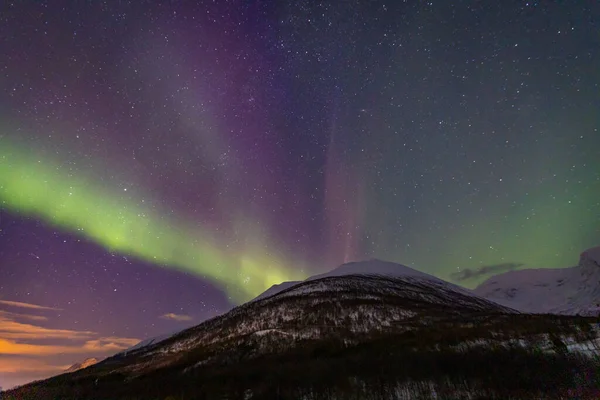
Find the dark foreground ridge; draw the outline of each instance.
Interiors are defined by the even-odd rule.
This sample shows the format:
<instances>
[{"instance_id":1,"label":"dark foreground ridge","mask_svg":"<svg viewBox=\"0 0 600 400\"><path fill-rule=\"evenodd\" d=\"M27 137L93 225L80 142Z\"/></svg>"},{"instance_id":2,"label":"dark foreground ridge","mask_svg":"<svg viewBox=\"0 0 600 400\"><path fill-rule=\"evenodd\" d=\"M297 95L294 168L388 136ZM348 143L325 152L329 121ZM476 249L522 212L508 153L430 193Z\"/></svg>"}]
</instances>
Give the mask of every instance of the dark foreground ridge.
<instances>
[{"instance_id":1,"label":"dark foreground ridge","mask_svg":"<svg viewBox=\"0 0 600 400\"><path fill-rule=\"evenodd\" d=\"M479 297L450 284L419 277L393 277L354 275L319 279L300 283L272 296L248 303L161 342L112 357L88 368L27 385L4 394L6 399L145 399L431 399L571 399L600 399L600 350L598 319L588 317L522 314Z\"/></svg>"}]
</instances>

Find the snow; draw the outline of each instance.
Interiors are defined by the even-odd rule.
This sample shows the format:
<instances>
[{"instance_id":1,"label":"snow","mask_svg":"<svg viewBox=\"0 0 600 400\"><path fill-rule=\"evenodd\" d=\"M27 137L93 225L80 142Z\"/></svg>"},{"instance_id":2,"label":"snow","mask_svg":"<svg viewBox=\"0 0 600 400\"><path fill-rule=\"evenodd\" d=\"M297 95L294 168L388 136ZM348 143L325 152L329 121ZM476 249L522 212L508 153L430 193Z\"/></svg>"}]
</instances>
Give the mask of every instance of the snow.
<instances>
[{"instance_id":1,"label":"snow","mask_svg":"<svg viewBox=\"0 0 600 400\"><path fill-rule=\"evenodd\" d=\"M407 276L421 278L441 283L452 286L455 290L459 289L464 292L470 292L466 289L452 284L442 280L436 277L400 264L374 259L366 261L352 262L344 264L328 272L312 276L303 281L289 281L274 285L251 301L264 299L289 289L300 283L328 277L333 277L351 275L380 275L396 277L402 277Z\"/></svg>"},{"instance_id":2,"label":"snow","mask_svg":"<svg viewBox=\"0 0 600 400\"><path fill-rule=\"evenodd\" d=\"M544 313L594 315L600 315L600 246L581 252L579 265L575 267L556 269L530 269L508 272L490 278L475 289L473 293L503 305L528 313Z\"/></svg>"},{"instance_id":3,"label":"snow","mask_svg":"<svg viewBox=\"0 0 600 400\"><path fill-rule=\"evenodd\" d=\"M149 346L156 344L173 336L182 331L180 330L177 331L146 339L141 341L135 345L123 351L114 355L126 355L130 352L136 350Z\"/></svg>"},{"instance_id":4,"label":"snow","mask_svg":"<svg viewBox=\"0 0 600 400\"><path fill-rule=\"evenodd\" d=\"M276 284L272 286L264 292L252 300L253 301L254 301L269 297L280 292L288 289L302 282L303 281L288 281L277 284Z\"/></svg>"},{"instance_id":5,"label":"snow","mask_svg":"<svg viewBox=\"0 0 600 400\"><path fill-rule=\"evenodd\" d=\"M425 278L433 280L442 281L434 276L433 276L403 265L391 262L384 261L376 259L366 261L354 262L344 264L326 273L313 276L306 280L314 280L329 277L350 275L359 274L375 275L398 276L413 276Z\"/></svg>"},{"instance_id":6,"label":"snow","mask_svg":"<svg viewBox=\"0 0 600 400\"><path fill-rule=\"evenodd\" d=\"M276 333L290 336L294 334L287 332L286 332L279 329L264 329L266 330L261 330L253 332L252 334L258 336L264 336L272 333Z\"/></svg>"}]
</instances>

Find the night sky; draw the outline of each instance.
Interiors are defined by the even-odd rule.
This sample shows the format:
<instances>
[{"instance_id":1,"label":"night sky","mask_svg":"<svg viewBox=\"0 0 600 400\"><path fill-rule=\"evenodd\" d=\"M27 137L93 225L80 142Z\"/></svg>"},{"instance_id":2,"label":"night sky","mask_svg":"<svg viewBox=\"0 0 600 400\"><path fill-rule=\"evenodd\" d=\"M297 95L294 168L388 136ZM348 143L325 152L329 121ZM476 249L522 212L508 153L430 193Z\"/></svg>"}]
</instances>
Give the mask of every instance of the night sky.
<instances>
[{"instance_id":1,"label":"night sky","mask_svg":"<svg viewBox=\"0 0 600 400\"><path fill-rule=\"evenodd\" d=\"M4 1L0 7L0 386L6 387L53 374L89 356L104 357L146 338L199 323L253 297L273 284L329 270L344 262L372 258L395 261L472 288L488 275L460 273L462 269L492 271L506 265L523 268L572 266L585 248L600 244L600 6L599 2L481 1L342 1L220 1L212 2L102 2Z\"/></svg>"}]
</instances>

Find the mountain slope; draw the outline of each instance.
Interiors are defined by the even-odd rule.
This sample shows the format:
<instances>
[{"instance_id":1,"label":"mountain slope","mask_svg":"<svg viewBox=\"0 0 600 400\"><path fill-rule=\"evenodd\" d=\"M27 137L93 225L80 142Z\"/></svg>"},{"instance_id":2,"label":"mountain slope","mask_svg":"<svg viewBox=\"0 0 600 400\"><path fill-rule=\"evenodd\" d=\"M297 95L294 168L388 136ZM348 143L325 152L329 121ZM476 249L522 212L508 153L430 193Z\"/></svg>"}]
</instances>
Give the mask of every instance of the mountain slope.
<instances>
[{"instance_id":1,"label":"mountain slope","mask_svg":"<svg viewBox=\"0 0 600 400\"><path fill-rule=\"evenodd\" d=\"M445 282L438 278L403 265L395 263L373 259L368 261L354 262L344 264L326 273L321 274L309 277L304 281L289 281L274 285L251 301L260 300L271 296L304 282L328 277L350 275L354 274L369 275L402 276L414 276L428 279L440 282ZM142 340L137 344L117 354L125 354L131 351L154 345L182 331L174 332ZM456 288L465 289L452 285Z\"/></svg>"},{"instance_id":2,"label":"mountain slope","mask_svg":"<svg viewBox=\"0 0 600 400\"><path fill-rule=\"evenodd\" d=\"M259 351L273 351L267 346L284 347L292 347L301 340L317 340L346 333L350 342L353 336L384 331L395 324L410 321L424 323L428 318L475 313L509 313L514 311L507 308L452 288L442 281L433 281L407 276L399 277L348 275L310 280L301 283L258 302L252 302L238 307L226 314L179 333L155 345L129 352L135 361L128 362L124 370L137 373L177 363L188 350L200 347L235 347L252 335L276 339L263 341L270 344ZM213 357L223 357L222 352Z\"/></svg>"},{"instance_id":3,"label":"mountain slope","mask_svg":"<svg viewBox=\"0 0 600 400\"><path fill-rule=\"evenodd\" d=\"M125 355L130 352L139 350L145 347L156 345L158 343L163 341L180 332L181 331L177 331L161 335L143 340L133 346L122 351L115 355Z\"/></svg>"},{"instance_id":4,"label":"mountain slope","mask_svg":"<svg viewBox=\"0 0 600 400\"><path fill-rule=\"evenodd\" d=\"M8 398L29 399L50 398L73 399L163 399L169 395L179 398L269 399L394 398L569 398L596 398L600 384L600 364L592 358L600 353L598 320L567 316L535 316L522 314L484 299L440 280L413 276L389 276L360 274L325 277L300 283L268 297L247 303L225 314L188 329L158 343L115 356L86 369L33 384L8 393Z\"/></svg>"},{"instance_id":5,"label":"mountain slope","mask_svg":"<svg viewBox=\"0 0 600 400\"><path fill-rule=\"evenodd\" d=\"M600 246L585 251L581 254L578 266L569 268L557 269L529 269L509 272L492 277L474 289L474 293L498 303L528 313L551 313L573 315L578 314L583 315L596 316L600 315Z\"/></svg>"},{"instance_id":6,"label":"mountain slope","mask_svg":"<svg viewBox=\"0 0 600 400\"><path fill-rule=\"evenodd\" d=\"M255 301L267 298L304 282L330 277L350 275L379 275L399 277L406 276L412 276L426 279L451 285L454 289L463 291L468 290L461 287L451 284L433 276L400 264L375 259L372 260L346 263L328 272L312 276L303 281L289 281L274 285L251 301ZM125 354L131 351L154 345L174 335L180 331L179 331L143 340L139 343L118 354Z\"/></svg>"}]
</instances>

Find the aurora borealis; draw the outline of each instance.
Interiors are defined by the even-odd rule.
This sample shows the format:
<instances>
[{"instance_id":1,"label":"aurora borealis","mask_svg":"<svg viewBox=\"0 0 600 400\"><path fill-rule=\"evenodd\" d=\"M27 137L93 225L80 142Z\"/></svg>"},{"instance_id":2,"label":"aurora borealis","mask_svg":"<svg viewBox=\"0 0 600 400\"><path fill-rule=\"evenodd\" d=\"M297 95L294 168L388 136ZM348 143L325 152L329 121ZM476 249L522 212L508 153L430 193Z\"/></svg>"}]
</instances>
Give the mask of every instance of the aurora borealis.
<instances>
[{"instance_id":1,"label":"aurora borealis","mask_svg":"<svg viewBox=\"0 0 600 400\"><path fill-rule=\"evenodd\" d=\"M0 5L0 271L0 348L0 387L55 373L86 356L103 357L138 340L193 325L256 295L273 284L322 272L348 261L375 257L398 262L449 280L462 269L508 264L553 268L574 265L581 250L600 244L600 26L600 5L592 2L577 5L530 2L307 2L113 2L56 6L51 3L22 1ZM483 276L460 283L475 286Z\"/></svg>"},{"instance_id":2,"label":"aurora borealis","mask_svg":"<svg viewBox=\"0 0 600 400\"><path fill-rule=\"evenodd\" d=\"M183 221L170 222L161 214L144 206L144 201L100 190L95 187L92 178L85 179L75 174L68 175L55 163L37 160L29 155L29 151L19 150L9 146L6 139L1 157L3 161L0 185L3 190L3 204L10 211L39 218L49 224L63 230L91 240L109 251L132 256L159 266L176 268L210 279L215 283L222 283L224 288L240 300L245 300L284 280L299 278L301 274L292 272L284 273L277 261L266 258L256 260L245 254L239 257L230 257L207 237L195 231L190 224Z\"/></svg>"}]
</instances>

